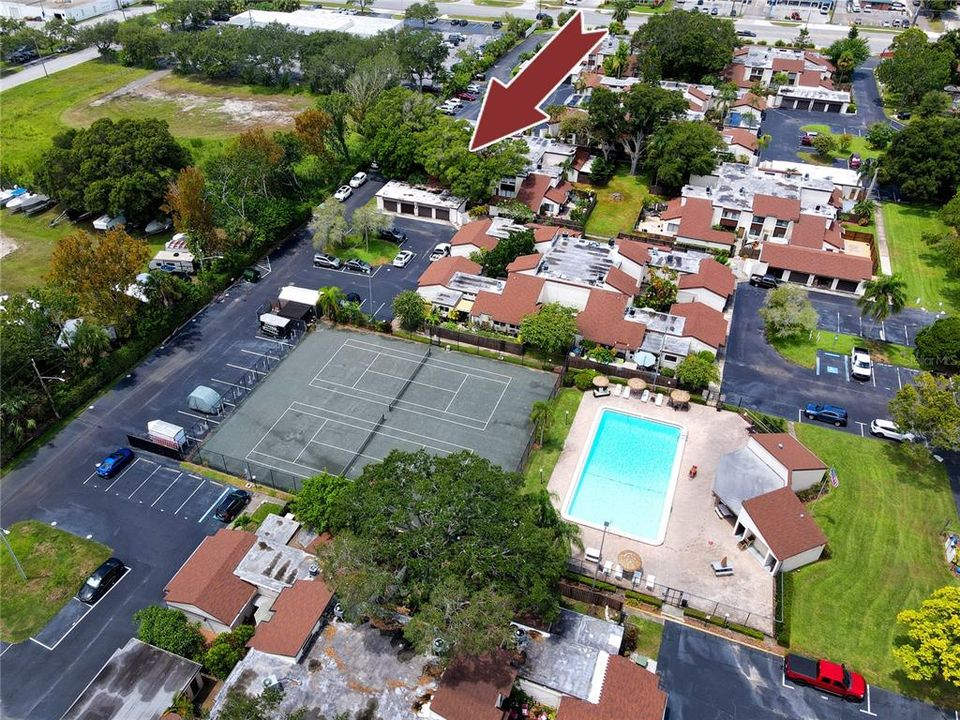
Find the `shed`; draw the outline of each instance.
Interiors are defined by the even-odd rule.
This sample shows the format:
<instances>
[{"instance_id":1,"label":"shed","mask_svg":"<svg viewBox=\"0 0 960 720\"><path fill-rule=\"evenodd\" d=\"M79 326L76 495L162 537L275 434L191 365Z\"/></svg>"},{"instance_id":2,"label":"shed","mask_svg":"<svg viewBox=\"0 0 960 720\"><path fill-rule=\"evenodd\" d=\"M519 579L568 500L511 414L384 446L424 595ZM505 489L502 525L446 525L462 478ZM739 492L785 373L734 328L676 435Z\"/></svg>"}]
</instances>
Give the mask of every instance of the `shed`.
<instances>
[{"instance_id":1,"label":"shed","mask_svg":"<svg viewBox=\"0 0 960 720\"><path fill-rule=\"evenodd\" d=\"M211 388L202 385L196 387L191 393L188 398L188 404L189 408L207 414L218 414L222 406L222 400L221 395Z\"/></svg>"},{"instance_id":2,"label":"shed","mask_svg":"<svg viewBox=\"0 0 960 720\"><path fill-rule=\"evenodd\" d=\"M827 542L826 537L806 508L789 487L785 487L744 501L736 522L735 535L748 543L748 550L770 574L789 571L818 560Z\"/></svg>"},{"instance_id":3,"label":"shed","mask_svg":"<svg viewBox=\"0 0 960 720\"><path fill-rule=\"evenodd\" d=\"M272 313L264 313L259 316L260 326L260 331L265 335L283 338L289 336L291 319Z\"/></svg>"},{"instance_id":4,"label":"shed","mask_svg":"<svg viewBox=\"0 0 960 720\"><path fill-rule=\"evenodd\" d=\"M148 438L158 444L175 449L181 449L186 443L186 435L183 427L161 420L152 420L147 423Z\"/></svg>"}]
</instances>

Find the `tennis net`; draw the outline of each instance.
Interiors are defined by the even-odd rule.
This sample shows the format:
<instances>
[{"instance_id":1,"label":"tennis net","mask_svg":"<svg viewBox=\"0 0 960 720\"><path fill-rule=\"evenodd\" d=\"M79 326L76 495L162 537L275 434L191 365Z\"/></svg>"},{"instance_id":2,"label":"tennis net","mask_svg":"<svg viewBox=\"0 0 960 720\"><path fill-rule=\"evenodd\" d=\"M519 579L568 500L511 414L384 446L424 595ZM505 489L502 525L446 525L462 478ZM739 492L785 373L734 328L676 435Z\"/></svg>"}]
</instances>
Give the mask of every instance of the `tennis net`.
<instances>
[{"instance_id":1,"label":"tennis net","mask_svg":"<svg viewBox=\"0 0 960 720\"><path fill-rule=\"evenodd\" d=\"M407 390L413 382L427 361L431 354L431 350L428 348L426 353L421 358L417 366L398 393L388 406L388 410L392 411L396 406Z\"/></svg>"},{"instance_id":2,"label":"tennis net","mask_svg":"<svg viewBox=\"0 0 960 720\"><path fill-rule=\"evenodd\" d=\"M359 448L353 456L342 472L342 476L346 477L356 462L363 454L378 431L382 426L386 419L382 413L381 415Z\"/></svg>"}]
</instances>

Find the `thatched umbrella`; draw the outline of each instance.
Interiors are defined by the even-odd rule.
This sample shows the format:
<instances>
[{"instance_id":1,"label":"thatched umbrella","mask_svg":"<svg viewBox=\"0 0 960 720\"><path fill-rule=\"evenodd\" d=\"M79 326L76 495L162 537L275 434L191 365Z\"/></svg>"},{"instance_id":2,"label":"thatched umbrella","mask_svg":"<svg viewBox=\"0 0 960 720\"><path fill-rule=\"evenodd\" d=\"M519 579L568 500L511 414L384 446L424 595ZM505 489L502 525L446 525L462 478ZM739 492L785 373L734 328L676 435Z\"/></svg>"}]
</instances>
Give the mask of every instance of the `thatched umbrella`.
<instances>
[{"instance_id":1,"label":"thatched umbrella","mask_svg":"<svg viewBox=\"0 0 960 720\"><path fill-rule=\"evenodd\" d=\"M618 561L625 572L635 572L642 568L642 560L640 555L636 552L632 550L623 550L618 555Z\"/></svg>"},{"instance_id":2,"label":"thatched umbrella","mask_svg":"<svg viewBox=\"0 0 960 720\"><path fill-rule=\"evenodd\" d=\"M645 381L640 378L635 377L629 379L627 383L631 390L634 391L639 392L645 389L646 385Z\"/></svg>"},{"instance_id":3,"label":"thatched umbrella","mask_svg":"<svg viewBox=\"0 0 960 720\"><path fill-rule=\"evenodd\" d=\"M676 404L684 404L689 403L691 397L689 392L680 389L676 389L672 391L670 396L672 401Z\"/></svg>"},{"instance_id":4,"label":"thatched umbrella","mask_svg":"<svg viewBox=\"0 0 960 720\"><path fill-rule=\"evenodd\" d=\"M601 388L609 386L610 381L608 377L603 375L598 375L593 378L592 382L595 387Z\"/></svg>"}]
</instances>

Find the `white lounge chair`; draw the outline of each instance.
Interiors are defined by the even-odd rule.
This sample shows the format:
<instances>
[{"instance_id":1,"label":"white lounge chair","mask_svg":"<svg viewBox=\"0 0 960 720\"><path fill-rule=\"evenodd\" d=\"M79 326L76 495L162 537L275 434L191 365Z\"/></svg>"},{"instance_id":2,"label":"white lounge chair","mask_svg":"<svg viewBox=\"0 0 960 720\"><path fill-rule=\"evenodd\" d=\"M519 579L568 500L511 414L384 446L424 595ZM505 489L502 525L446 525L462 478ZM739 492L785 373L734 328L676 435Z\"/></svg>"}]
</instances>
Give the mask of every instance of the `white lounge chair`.
<instances>
[{"instance_id":1,"label":"white lounge chair","mask_svg":"<svg viewBox=\"0 0 960 720\"><path fill-rule=\"evenodd\" d=\"M623 569L620 564L616 564L614 570L614 575L615 579L619 580L623 580Z\"/></svg>"},{"instance_id":2,"label":"white lounge chair","mask_svg":"<svg viewBox=\"0 0 960 720\"><path fill-rule=\"evenodd\" d=\"M645 586L646 590L653 591L655 590L655 583L656 575L646 575L646 582Z\"/></svg>"},{"instance_id":3,"label":"white lounge chair","mask_svg":"<svg viewBox=\"0 0 960 720\"><path fill-rule=\"evenodd\" d=\"M613 563L610 559L604 562L603 571L605 576L609 576L613 569Z\"/></svg>"},{"instance_id":4,"label":"white lounge chair","mask_svg":"<svg viewBox=\"0 0 960 720\"><path fill-rule=\"evenodd\" d=\"M588 562L599 563L600 559L600 552L597 548L587 547L585 550L585 560Z\"/></svg>"},{"instance_id":5,"label":"white lounge chair","mask_svg":"<svg viewBox=\"0 0 960 720\"><path fill-rule=\"evenodd\" d=\"M613 395L616 397L620 397L622 392L623 386L619 385L620 384L615 384L613 387Z\"/></svg>"},{"instance_id":6,"label":"white lounge chair","mask_svg":"<svg viewBox=\"0 0 960 720\"><path fill-rule=\"evenodd\" d=\"M662 393L657 393L655 400L655 405L660 408L663 404L663 399L664 397Z\"/></svg>"},{"instance_id":7,"label":"white lounge chair","mask_svg":"<svg viewBox=\"0 0 960 720\"><path fill-rule=\"evenodd\" d=\"M644 389L640 397L640 401L644 403L648 402L648 401L650 397L650 393L649 389Z\"/></svg>"},{"instance_id":8,"label":"white lounge chair","mask_svg":"<svg viewBox=\"0 0 960 720\"><path fill-rule=\"evenodd\" d=\"M625 399L629 399L631 394L631 390L628 386L624 386L622 397Z\"/></svg>"}]
</instances>

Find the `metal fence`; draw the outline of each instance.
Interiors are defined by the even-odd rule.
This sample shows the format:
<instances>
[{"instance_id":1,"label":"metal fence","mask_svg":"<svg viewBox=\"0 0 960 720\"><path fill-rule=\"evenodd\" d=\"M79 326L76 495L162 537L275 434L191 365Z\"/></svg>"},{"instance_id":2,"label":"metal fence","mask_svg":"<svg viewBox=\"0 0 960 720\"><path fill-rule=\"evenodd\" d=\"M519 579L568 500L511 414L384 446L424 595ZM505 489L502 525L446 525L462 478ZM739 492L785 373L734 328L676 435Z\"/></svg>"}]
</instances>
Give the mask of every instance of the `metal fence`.
<instances>
[{"instance_id":1,"label":"metal fence","mask_svg":"<svg viewBox=\"0 0 960 720\"><path fill-rule=\"evenodd\" d=\"M522 473L526 470L530 455L536 443L536 427L532 427L528 439L517 466L516 471ZM547 400L553 400L557 395L563 383L563 374L559 372Z\"/></svg>"},{"instance_id":2,"label":"metal fence","mask_svg":"<svg viewBox=\"0 0 960 720\"><path fill-rule=\"evenodd\" d=\"M287 492L298 493L304 478L300 476L280 470L269 468L221 453L200 448L194 458L194 462L217 471L245 479L250 482Z\"/></svg>"},{"instance_id":3,"label":"metal fence","mask_svg":"<svg viewBox=\"0 0 960 720\"><path fill-rule=\"evenodd\" d=\"M675 378L669 378L659 373L629 368L622 366L596 362L583 357L568 356L565 362L566 367L574 369L592 369L603 375L619 377L624 379L639 378L652 385L670 388L675 388L679 385Z\"/></svg>"},{"instance_id":4,"label":"metal fence","mask_svg":"<svg viewBox=\"0 0 960 720\"><path fill-rule=\"evenodd\" d=\"M672 587L656 582L650 582L652 576L646 576L640 571L633 573L624 572L622 577L618 577L613 573L608 573L602 568L579 557L570 557L566 563L569 570L583 576L592 577L596 574L596 579L624 590L632 590L659 600L664 604L687 610L691 609L706 617L752 628L770 636L774 634L774 618L693 593L689 591Z\"/></svg>"}]
</instances>

